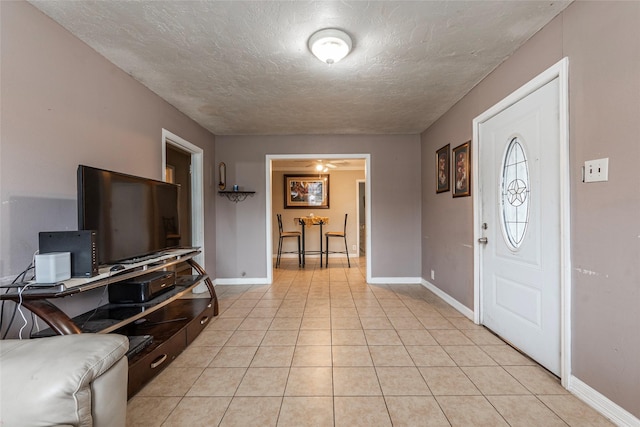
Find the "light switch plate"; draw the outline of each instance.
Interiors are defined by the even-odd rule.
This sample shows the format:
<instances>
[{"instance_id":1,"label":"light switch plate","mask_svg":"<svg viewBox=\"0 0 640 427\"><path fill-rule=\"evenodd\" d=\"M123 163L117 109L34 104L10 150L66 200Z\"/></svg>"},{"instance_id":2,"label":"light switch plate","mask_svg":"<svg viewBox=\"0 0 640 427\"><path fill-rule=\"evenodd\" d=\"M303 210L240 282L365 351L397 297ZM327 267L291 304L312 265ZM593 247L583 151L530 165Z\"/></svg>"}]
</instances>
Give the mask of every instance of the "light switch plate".
<instances>
[{"instance_id":1,"label":"light switch plate","mask_svg":"<svg viewBox=\"0 0 640 427\"><path fill-rule=\"evenodd\" d=\"M608 158L601 158L603 159L598 159L586 161L584 168L584 183L595 182L608 181Z\"/></svg>"}]
</instances>

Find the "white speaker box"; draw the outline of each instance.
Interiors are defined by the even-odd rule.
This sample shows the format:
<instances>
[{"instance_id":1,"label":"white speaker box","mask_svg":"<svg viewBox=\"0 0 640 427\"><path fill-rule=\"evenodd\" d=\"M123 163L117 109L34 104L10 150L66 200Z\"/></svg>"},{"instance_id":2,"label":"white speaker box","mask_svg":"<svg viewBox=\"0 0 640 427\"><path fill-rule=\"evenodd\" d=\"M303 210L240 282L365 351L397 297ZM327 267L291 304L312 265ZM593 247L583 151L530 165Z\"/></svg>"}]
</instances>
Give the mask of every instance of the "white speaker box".
<instances>
[{"instance_id":1,"label":"white speaker box","mask_svg":"<svg viewBox=\"0 0 640 427\"><path fill-rule=\"evenodd\" d=\"M71 279L71 256L70 252L53 252L55 253L39 254L35 256L36 282L39 283L55 283L66 280Z\"/></svg>"}]
</instances>

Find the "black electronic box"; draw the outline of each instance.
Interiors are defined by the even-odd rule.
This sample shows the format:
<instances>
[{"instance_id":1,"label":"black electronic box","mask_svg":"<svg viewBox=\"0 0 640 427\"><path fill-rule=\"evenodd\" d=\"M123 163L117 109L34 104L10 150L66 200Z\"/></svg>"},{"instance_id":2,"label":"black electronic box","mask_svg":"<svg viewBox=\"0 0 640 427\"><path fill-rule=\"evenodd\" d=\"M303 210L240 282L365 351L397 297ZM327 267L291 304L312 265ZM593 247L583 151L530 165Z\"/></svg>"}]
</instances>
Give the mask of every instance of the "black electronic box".
<instances>
[{"instance_id":1,"label":"black electronic box","mask_svg":"<svg viewBox=\"0 0 640 427\"><path fill-rule=\"evenodd\" d=\"M97 237L96 231L92 230L80 230L76 231L61 231L39 232L39 253L43 254L55 252L70 252L71 256L71 277L91 277L96 276L99 272L98 268Z\"/></svg>"},{"instance_id":2,"label":"black electronic box","mask_svg":"<svg viewBox=\"0 0 640 427\"><path fill-rule=\"evenodd\" d=\"M159 271L139 276L130 280L109 284L108 289L110 303L144 303L169 290L175 287L175 272Z\"/></svg>"}]
</instances>

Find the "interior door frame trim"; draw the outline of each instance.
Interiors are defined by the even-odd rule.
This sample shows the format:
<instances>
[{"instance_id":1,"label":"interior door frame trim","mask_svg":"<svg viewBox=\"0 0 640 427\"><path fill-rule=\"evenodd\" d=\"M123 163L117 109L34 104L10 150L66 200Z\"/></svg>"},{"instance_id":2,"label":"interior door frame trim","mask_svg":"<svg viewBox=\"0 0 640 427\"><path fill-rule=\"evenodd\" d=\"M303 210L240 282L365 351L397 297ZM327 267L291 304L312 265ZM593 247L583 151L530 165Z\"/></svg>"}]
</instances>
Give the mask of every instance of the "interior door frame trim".
<instances>
[{"instance_id":1,"label":"interior door frame trim","mask_svg":"<svg viewBox=\"0 0 640 427\"><path fill-rule=\"evenodd\" d=\"M272 221L273 214L272 210L273 172L273 168L272 161L277 160L308 159L310 160L323 159L329 160L334 159L361 159L365 160L365 198L370 201L365 208L365 221L369 232L371 225L372 218L371 205L371 154L365 153L361 154L269 154L265 155L265 194L267 195L265 206L266 230L266 252L267 284L273 283L273 244ZM366 242L366 279L367 283L371 283L371 237Z\"/></svg>"},{"instance_id":2,"label":"interior door frame trim","mask_svg":"<svg viewBox=\"0 0 640 427\"><path fill-rule=\"evenodd\" d=\"M472 173L474 256L474 322L480 325L482 321L481 301L482 295L482 260L480 244L478 240L482 235L481 223L482 213L480 203L479 170L479 136L480 125L558 77L559 105L559 123L560 209L560 340L560 369L562 385L567 389L571 373L571 275L570 178L569 137L569 115L568 71L569 59L565 57L477 117L473 120L472 155Z\"/></svg>"},{"instance_id":3,"label":"interior door frame trim","mask_svg":"<svg viewBox=\"0 0 640 427\"><path fill-rule=\"evenodd\" d=\"M356 179L356 194L357 198L356 203L356 216L357 220L356 221L357 225L356 230L356 254L359 258L360 254L361 241L360 238L360 188L359 184L363 183L365 186L365 215L366 213L366 208L368 202L366 196L366 179ZM365 225L366 223L366 214L365 216Z\"/></svg>"}]
</instances>

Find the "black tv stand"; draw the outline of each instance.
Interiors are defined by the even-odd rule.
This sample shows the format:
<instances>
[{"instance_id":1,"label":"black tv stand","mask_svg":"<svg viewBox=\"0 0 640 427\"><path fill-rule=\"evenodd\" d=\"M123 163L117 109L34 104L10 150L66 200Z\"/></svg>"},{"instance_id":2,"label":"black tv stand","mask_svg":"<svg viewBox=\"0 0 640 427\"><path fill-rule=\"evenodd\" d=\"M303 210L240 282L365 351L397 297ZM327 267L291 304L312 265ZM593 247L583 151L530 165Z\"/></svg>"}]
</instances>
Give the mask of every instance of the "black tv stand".
<instances>
[{"instance_id":1,"label":"black tv stand","mask_svg":"<svg viewBox=\"0 0 640 427\"><path fill-rule=\"evenodd\" d=\"M130 337L134 346L129 358L128 398L132 396L161 371L189 345L205 327L210 319L218 314L218 301L213 284L206 272L193 258L201 252L196 249L182 249L168 252L158 257L131 264L116 274L111 273L108 267L102 268L100 274L92 278L71 279L53 288L25 288L20 295L19 288L0 295L0 300L10 300L17 303L22 297L22 305L46 322L51 328L38 333L37 337L83 333L117 333ZM197 274L177 276L176 284L174 288L144 303L105 304L78 316L71 318L49 300L62 298L140 276L155 271L176 269L181 263L187 263ZM187 295L200 283L206 284L208 292L194 298ZM138 348L139 336L151 336L151 342L146 341Z\"/></svg>"}]
</instances>

